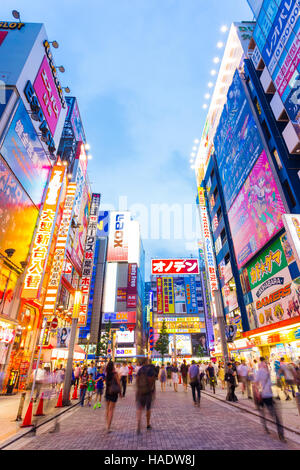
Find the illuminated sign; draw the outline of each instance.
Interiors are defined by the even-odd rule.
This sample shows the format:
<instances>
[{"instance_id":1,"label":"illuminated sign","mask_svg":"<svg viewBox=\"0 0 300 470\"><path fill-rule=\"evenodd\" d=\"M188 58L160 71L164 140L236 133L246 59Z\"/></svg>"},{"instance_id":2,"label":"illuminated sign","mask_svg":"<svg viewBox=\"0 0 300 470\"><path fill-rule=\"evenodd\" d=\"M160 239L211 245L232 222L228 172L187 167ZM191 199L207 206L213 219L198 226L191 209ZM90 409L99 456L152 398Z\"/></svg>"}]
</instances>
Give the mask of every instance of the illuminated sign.
<instances>
[{"instance_id":1,"label":"illuminated sign","mask_svg":"<svg viewBox=\"0 0 300 470\"><path fill-rule=\"evenodd\" d=\"M16 331L9 326L6 322L0 322L0 342L6 343L8 344L12 343L15 337Z\"/></svg>"},{"instance_id":2,"label":"illuminated sign","mask_svg":"<svg viewBox=\"0 0 300 470\"><path fill-rule=\"evenodd\" d=\"M44 274L45 264L48 256L48 252L50 247L53 229L56 217L56 212L61 192L65 171L65 167L59 166L54 166L52 172L46 195L45 201L34 240L32 251L28 265L21 295L21 298L29 298L33 299L38 297L39 290Z\"/></svg>"},{"instance_id":3,"label":"illuminated sign","mask_svg":"<svg viewBox=\"0 0 300 470\"><path fill-rule=\"evenodd\" d=\"M46 54L49 61L49 65L51 69L52 74L62 105L65 109L66 105L66 104L63 93L63 90L61 86L60 82L57 76L57 73L56 68L54 64L53 57L50 49L50 45L48 41L46 39L43 44L44 44Z\"/></svg>"},{"instance_id":4,"label":"illuminated sign","mask_svg":"<svg viewBox=\"0 0 300 470\"><path fill-rule=\"evenodd\" d=\"M152 275L159 274L184 274L182 275L189 274L199 274L199 268L198 259L152 259L151 264L152 262Z\"/></svg>"},{"instance_id":5,"label":"illuminated sign","mask_svg":"<svg viewBox=\"0 0 300 470\"><path fill-rule=\"evenodd\" d=\"M134 343L134 331L117 331L116 333L117 343L119 344Z\"/></svg>"},{"instance_id":6,"label":"illuminated sign","mask_svg":"<svg viewBox=\"0 0 300 470\"><path fill-rule=\"evenodd\" d=\"M93 265L96 243L97 225L98 219L98 215L100 203L100 194L94 193L93 192L90 212L89 223L87 233L85 251L83 267L82 272L81 287L82 297L81 307L80 307L78 324L82 326L86 324L88 307L90 288L92 278L93 270Z\"/></svg>"},{"instance_id":7,"label":"illuminated sign","mask_svg":"<svg viewBox=\"0 0 300 470\"><path fill-rule=\"evenodd\" d=\"M173 314L175 313L174 298L174 293L173 278L164 278L166 277L162 278L163 288L163 309L164 313L168 313Z\"/></svg>"},{"instance_id":8,"label":"illuminated sign","mask_svg":"<svg viewBox=\"0 0 300 470\"><path fill-rule=\"evenodd\" d=\"M118 357L135 357L136 355L136 348L117 348L116 351L115 356Z\"/></svg>"},{"instance_id":9,"label":"illuminated sign","mask_svg":"<svg viewBox=\"0 0 300 470\"><path fill-rule=\"evenodd\" d=\"M118 288L117 291L117 302L126 302L127 296L127 289L125 288Z\"/></svg>"},{"instance_id":10,"label":"illuminated sign","mask_svg":"<svg viewBox=\"0 0 300 470\"><path fill-rule=\"evenodd\" d=\"M157 313L161 314L162 312L163 314L163 300L162 283L162 278L160 277L158 277L156 281L157 283Z\"/></svg>"},{"instance_id":11,"label":"illuminated sign","mask_svg":"<svg viewBox=\"0 0 300 470\"><path fill-rule=\"evenodd\" d=\"M135 308L137 304L137 263L132 263L128 265L128 271L127 290L127 308Z\"/></svg>"},{"instance_id":12,"label":"illuminated sign","mask_svg":"<svg viewBox=\"0 0 300 470\"><path fill-rule=\"evenodd\" d=\"M108 323L109 321L112 323L118 323L135 324L136 322L136 313L135 311L131 311L129 312L122 312L104 313L103 319L103 323Z\"/></svg>"},{"instance_id":13,"label":"illuminated sign","mask_svg":"<svg viewBox=\"0 0 300 470\"><path fill-rule=\"evenodd\" d=\"M0 22L0 29L17 30L21 30L25 25L25 23L17 22Z\"/></svg>"},{"instance_id":14,"label":"illuminated sign","mask_svg":"<svg viewBox=\"0 0 300 470\"><path fill-rule=\"evenodd\" d=\"M58 234L50 275L48 283L44 307L43 311L44 315L50 315L54 313L57 295L62 273L67 241L71 222L74 201L76 190L76 183L69 183L66 194L63 212Z\"/></svg>"},{"instance_id":15,"label":"illuminated sign","mask_svg":"<svg viewBox=\"0 0 300 470\"><path fill-rule=\"evenodd\" d=\"M129 212L116 212L112 211L110 214L110 228L108 248L107 261L110 262L115 262L128 261L128 235L127 231L130 220Z\"/></svg>"},{"instance_id":16,"label":"illuminated sign","mask_svg":"<svg viewBox=\"0 0 300 470\"><path fill-rule=\"evenodd\" d=\"M287 238L292 249L293 253L296 258L299 270L300 270L300 214L283 214L283 220L286 230Z\"/></svg>"}]
</instances>

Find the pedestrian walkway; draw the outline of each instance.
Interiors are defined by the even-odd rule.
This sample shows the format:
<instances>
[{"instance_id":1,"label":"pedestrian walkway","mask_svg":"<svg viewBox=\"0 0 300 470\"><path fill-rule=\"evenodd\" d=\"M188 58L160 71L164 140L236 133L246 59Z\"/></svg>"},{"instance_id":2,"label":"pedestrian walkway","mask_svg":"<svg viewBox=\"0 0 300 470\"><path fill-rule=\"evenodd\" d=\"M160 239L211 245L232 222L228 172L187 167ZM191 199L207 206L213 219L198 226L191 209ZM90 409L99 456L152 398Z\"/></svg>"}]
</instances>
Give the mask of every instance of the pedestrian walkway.
<instances>
[{"instance_id":1,"label":"pedestrian walkway","mask_svg":"<svg viewBox=\"0 0 300 470\"><path fill-rule=\"evenodd\" d=\"M270 435L265 434L262 426L257 418L250 417L243 412L203 394L200 408L193 406L191 390L185 393L181 384L177 393L167 386L167 392L162 392L157 388L155 404L153 408L151 423L153 427L150 431L146 429L146 419L144 415L141 435L136 435L136 413L134 385L128 386L126 397L118 400L112 425L112 433L106 434L105 428L105 404L100 408L95 410L91 407L77 407L75 412L66 416L61 423L59 432L53 433L39 431L35 437L22 439L22 443L17 444L19 449L28 450L46 449L51 450L69 449L86 450L90 449L101 450L211 450L219 449L230 450L239 449L243 450L250 449L294 450L299 448L299 444L290 441L286 444L279 441L276 433L272 431Z\"/></svg>"},{"instance_id":2,"label":"pedestrian walkway","mask_svg":"<svg viewBox=\"0 0 300 470\"><path fill-rule=\"evenodd\" d=\"M285 401L285 396L283 392L280 392L280 400L275 399L277 407L280 409L282 418L283 425L300 433L300 416L298 408L296 402L294 398L289 401ZM243 395L241 391L241 387L239 386L235 389L235 393L239 401L233 404L238 407L242 407L248 409L253 412L257 413L257 410L253 400L249 399L248 398L246 393ZM226 402L227 388L222 390L221 386L217 384L216 390L216 394L214 395L211 390L209 385L206 385L205 389L205 393L209 393L209 394ZM277 396L277 392L276 387L273 387L273 391L274 397Z\"/></svg>"}]
</instances>

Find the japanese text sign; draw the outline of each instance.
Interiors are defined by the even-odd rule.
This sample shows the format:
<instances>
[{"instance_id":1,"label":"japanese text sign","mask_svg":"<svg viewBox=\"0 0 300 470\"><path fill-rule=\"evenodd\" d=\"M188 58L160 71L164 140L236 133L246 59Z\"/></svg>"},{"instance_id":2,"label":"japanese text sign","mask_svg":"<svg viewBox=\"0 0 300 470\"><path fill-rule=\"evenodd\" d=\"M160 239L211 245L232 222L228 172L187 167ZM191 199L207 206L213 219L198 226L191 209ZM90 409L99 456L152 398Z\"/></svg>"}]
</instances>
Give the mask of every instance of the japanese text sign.
<instances>
[{"instance_id":1,"label":"japanese text sign","mask_svg":"<svg viewBox=\"0 0 300 470\"><path fill-rule=\"evenodd\" d=\"M199 274L199 268L198 259L152 259L152 275L159 274L189 274Z\"/></svg>"}]
</instances>

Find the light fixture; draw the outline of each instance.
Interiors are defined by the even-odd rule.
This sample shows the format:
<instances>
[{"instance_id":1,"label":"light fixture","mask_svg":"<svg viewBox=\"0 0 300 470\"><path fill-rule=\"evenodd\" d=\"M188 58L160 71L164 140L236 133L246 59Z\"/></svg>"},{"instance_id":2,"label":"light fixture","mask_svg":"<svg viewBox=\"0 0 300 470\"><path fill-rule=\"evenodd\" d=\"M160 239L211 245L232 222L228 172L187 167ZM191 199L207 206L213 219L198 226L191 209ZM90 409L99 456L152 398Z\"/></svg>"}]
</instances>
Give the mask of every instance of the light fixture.
<instances>
[{"instance_id":1,"label":"light fixture","mask_svg":"<svg viewBox=\"0 0 300 470\"><path fill-rule=\"evenodd\" d=\"M69 87L63 87L63 89L64 89L66 93L70 93L71 91Z\"/></svg>"},{"instance_id":2,"label":"light fixture","mask_svg":"<svg viewBox=\"0 0 300 470\"><path fill-rule=\"evenodd\" d=\"M208 105L207 107L207 104L205 104L201 107L203 107L203 109L207 109Z\"/></svg>"},{"instance_id":3,"label":"light fixture","mask_svg":"<svg viewBox=\"0 0 300 470\"><path fill-rule=\"evenodd\" d=\"M221 41L220 40L217 44L217 48L221 49L224 45L225 44Z\"/></svg>"},{"instance_id":4,"label":"light fixture","mask_svg":"<svg viewBox=\"0 0 300 470\"><path fill-rule=\"evenodd\" d=\"M194 142L194 143L198 144L199 143L199 139L195 139Z\"/></svg>"},{"instance_id":5,"label":"light fixture","mask_svg":"<svg viewBox=\"0 0 300 470\"><path fill-rule=\"evenodd\" d=\"M15 252L17 250L13 249L6 249L5 252L7 254L8 258L11 258Z\"/></svg>"},{"instance_id":6,"label":"light fixture","mask_svg":"<svg viewBox=\"0 0 300 470\"><path fill-rule=\"evenodd\" d=\"M56 50L59 46L59 45L57 41L49 41L50 45L51 43L52 45Z\"/></svg>"},{"instance_id":7,"label":"light fixture","mask_svg":"<svg viewBox=\"0 0 300 470\"><path fill-rule=\"evenodd\" d=\"M213 62L217 64L218 63L220 62L220 58L218 57L214 57Z\"/></svg>"},{"instance_id":8,"label":"light fixture","mask_svg":"<svg viewBox=\"0 0 300 470\"><path fill-rule=\"evenodd\" d=\"M198 150L197 149L197 147L195 146L191 149L194 151Z\"/></svg>"},{"instance_id":9,"label":"light fixture","mask_svg":"<svg viewBox=\"0 0 300 470\"><path fill-rule=\"evenodd\" d=\"M207 93L204 95L205 99L209 99L210 98L210 94L208 93Z\"/></svg>"},{"instance_id":10,"label":"light fixture","mask_svg":"<svg viewBox=\"0 0 300 470\"><path fill-rule=\"evenodd\" d=\"M13 10L12 13L12 14L14 18L20 20L18 21L22 21L20 19L20 14L17 10Z\"/></svg>"},{"instance_id":11,"label":"light fixture","mask_svg":"<svg viewBox=\"0 0 300 470\"><path fill-rule=\"evenodd\" d=\"M217 72L216 71L215 69L212 69L210 73L212 76L215 76Z\"/></svg>"},{"instance_id":12,"label":"light fixture","mask_svg":"<svg viewBox=\"0 0 300 470\"><path fill-rule=\"evenodd\" d=\"M91 160L93 158L92 155L89 154L88 156L88 160Z\"/></svg>"},{"instance_id":13,"label":"light fixture","mask_svg":"<svg viewBox=\"0 0 300 470\"><path fill-rule=\"evenodd\" d=\"M56 67L58 68L58 69L61 73L65 73L65 70L64 66L61 65L61 66Z\"/></svg>"},{"instance_id":14,"label":"light fixture","mask_svg":"<svg viewBox=\"0 0 300 470\"><path fill-rule=\"evenodd\" d=\"M91 148L89 144L88 143L84 145L85 150L90 150L90 148Z\"/></svg>"},{"instance_id":15,"label":"light fixture","mask_svg":"<svg viewBox=\"0 0 300 470\"><path fill-rule=\"evenodd\" d=\"M228 30L228 29L227 25L223 25L220 29L220 30L222 33L226 33Z\"/></svg>"},{"instance_id":16,"label":"light fixture","mask_svg":"<svg viewBox=\"0 0 300 470\"><path fill-rule=\"evenodd\" d=\"M212 88L213 87L213 83L211 82L209 82L208 85L209 88Z\"/></svg>"},{"instance_id":17,"label":"light fixture","mask_svg":"<svg viewBox=\"0 0 300 470\"><path fill-rule=\"evenodd\" d=\"M196 156L194 155L196 154L192 152L190 155L192 157Z\"/></svg>"}]
</instances>

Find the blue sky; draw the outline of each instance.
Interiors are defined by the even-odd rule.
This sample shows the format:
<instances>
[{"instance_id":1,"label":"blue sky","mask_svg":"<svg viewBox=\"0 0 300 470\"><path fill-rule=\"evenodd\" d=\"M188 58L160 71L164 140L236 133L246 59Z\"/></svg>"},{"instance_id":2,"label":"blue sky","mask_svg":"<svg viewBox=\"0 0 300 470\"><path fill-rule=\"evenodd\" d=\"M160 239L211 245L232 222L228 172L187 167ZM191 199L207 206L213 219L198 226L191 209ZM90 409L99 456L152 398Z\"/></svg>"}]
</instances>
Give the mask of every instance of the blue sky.
<instances>
[{"instance_id":1,"label":"blue sky","mask_svg":"<svg viewBox=\"0 0 300 470\"><path fill-rule=\"evenodd\" d=\"M94 158L89 163L89 173L93 191L102 193L102 204L113 204L117 209L119 196L128 196L128 206L138 203L148 207L152 204L190 204L194 202L196 193L195 177L189 162L194 139L200 138L207 113L202 108L215 55L222 56L215 44L220 40L226 40L227 36L219 31L223 24L229 25L234 21L251 20L252 16L246 0L116 0L112 1L94 0L52 0L49 4L35 0L14 0L8 8L8 1L0 6L0 16L2 20L11 20L11 9L20 10L22 22L44 22L49 39L58 41L61 47L53 52L57 65L65 65L66 73L61 76L61 83L71 88L71 96L77 97L86 134ZM193 251L187 247L184 240L145 240L146 259L158 256L188 256Z\"/></svg>"}]
</instances>

